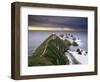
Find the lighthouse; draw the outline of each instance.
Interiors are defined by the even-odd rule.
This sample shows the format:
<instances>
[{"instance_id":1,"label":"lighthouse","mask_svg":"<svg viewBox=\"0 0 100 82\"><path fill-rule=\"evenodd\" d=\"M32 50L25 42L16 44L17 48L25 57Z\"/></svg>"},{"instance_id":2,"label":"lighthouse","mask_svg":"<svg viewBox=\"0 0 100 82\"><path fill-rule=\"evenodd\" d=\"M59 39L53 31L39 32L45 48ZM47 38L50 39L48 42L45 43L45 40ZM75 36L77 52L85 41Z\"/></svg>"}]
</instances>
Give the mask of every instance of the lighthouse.
<instances>
[{"instance_id":1,"label":"lighthouse","mask_svg":"<svg viewBox=\"0 0 100 82\"><path fill-rule=\"evenodd\" d=\"M56 34L54 32L53 35L52 39L56 39Z\"/></svg>"}]
</instances>

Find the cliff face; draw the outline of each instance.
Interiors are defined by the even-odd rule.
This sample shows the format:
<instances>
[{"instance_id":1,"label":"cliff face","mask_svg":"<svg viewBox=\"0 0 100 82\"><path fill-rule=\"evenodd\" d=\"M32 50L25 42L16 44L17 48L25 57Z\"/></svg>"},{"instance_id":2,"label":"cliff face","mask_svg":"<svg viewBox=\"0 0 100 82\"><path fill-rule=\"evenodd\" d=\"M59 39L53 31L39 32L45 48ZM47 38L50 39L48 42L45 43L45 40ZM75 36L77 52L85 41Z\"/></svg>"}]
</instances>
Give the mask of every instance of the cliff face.
<instances>
[{"instance_id":1,"label":"cliff face","mask_svg":"<svg viewBox=\"0 0 100 82\"><path fill-rule=\"evenodd\" d=\"M27 65L32 66L43 66L47 65L45 66L50 65L64 65L69 64L69 60L68 59L64 54L64 49L69 47L71 44L67 39L65 40L60 39L57 35L53 34L51 35L37 48L33 54L32 57L29 58L29 64Z\"/></svg>"}]
</instances>

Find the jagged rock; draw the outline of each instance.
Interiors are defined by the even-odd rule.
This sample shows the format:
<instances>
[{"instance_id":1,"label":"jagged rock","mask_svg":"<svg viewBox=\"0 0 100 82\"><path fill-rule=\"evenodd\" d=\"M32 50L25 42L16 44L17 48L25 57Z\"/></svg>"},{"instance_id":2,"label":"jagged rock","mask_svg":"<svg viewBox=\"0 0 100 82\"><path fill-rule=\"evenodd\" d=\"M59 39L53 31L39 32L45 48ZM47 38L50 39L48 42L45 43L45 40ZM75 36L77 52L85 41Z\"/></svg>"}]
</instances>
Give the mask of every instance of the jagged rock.
<instances>
[{"instance_id":1,"label":"jagged rock","mask_svg":"<svg viewBox=\"0 0 100 82\"><path fill-rule=\"evenodd\" d=\"M80 51L79 47L76 51L76 52L80 52Z\"/></svg>"},{"instance_id":2,"label":"jagged rock","mask_svg":"<svg viewBox=\"0 0 100 82\"><path fill-rule=\"evenodd\" d=\"M78 43L74 41L72 44L74 46L80 46L77 44Z\"/></svg>"},{"instance_id":3,"label":"jagged rock","mask_svg":"<svg viewBox=\"0 0 100 82\"><path fill-rule=\"evenodd\" d=\"M77 53L80 55L82 55L82 52L80 51Z\"/></svg>"},{"instance_id":4,"label":"jagged rock","mask_svg":"<svg viewBox=\"0 0 100 82\"><path fill-rule=\"evenodd\" d=\"M64 48L64 52L67 52L69 49L70 48Z\"/></svg>"}]
</instances>

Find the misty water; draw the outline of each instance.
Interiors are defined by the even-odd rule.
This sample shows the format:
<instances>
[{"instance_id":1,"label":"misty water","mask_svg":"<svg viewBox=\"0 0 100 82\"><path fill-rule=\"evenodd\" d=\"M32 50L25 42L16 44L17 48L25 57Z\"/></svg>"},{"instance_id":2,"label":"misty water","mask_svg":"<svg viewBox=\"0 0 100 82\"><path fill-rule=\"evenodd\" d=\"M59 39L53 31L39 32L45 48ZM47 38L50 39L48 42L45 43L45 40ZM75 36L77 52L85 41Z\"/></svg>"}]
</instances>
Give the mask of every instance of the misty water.
<instances>
[{"instance_id":1,"label":"misty water","mask_svg":"<svg viewBox=\"0 0 100 82\"><path fill-rule=\"evenodd\" d=\"M29 31L28 34L28 56L31 56L32 54L41 43L47 39L45 38L48 38L51 34L55 33L56 35L60 37L61 34L65 34L64 35L68 34L72 35L77 39L75 40L80 40L80 45L78 47L86 51L89 51L87 50L88 48L87 44L88 40L87 42L88 38L87 32L81 32L83 31L79 32L58 32L54 31L56 32L52 31L54 32L50 31ZM73 50L77 48L76 46L76 48L71 46L72 51Z\"/></svg>"}]
</instances>

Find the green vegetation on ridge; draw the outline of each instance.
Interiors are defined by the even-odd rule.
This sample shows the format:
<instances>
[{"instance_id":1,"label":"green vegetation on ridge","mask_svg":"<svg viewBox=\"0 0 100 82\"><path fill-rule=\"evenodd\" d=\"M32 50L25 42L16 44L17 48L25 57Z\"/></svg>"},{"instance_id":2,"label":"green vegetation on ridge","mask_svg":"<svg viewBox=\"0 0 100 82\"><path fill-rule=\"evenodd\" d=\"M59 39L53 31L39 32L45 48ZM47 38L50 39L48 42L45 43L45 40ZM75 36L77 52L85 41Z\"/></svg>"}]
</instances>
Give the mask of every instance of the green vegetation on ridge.
<instances>
[{"instance_id":1,"label":"green vegetation on ridge","mask_svg":"<svg viewBox=\"0 0 100 82\"><path fill-rule=\"evenodd\" d=\"M61 39L56 35L53 34L51 35L37 48L31 57L30 59L29 57L29 63L28 61L29 64L27 65L32 66L40 66L55 65L64 65L69 64L69 61L67 57L65 57L64 53L64 49L70 46L71 44L66 38L64 41Z\"/></svg>"}]
</instances>

